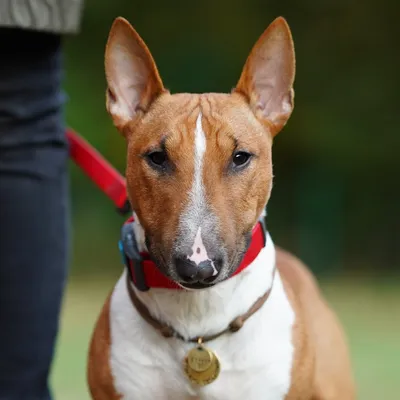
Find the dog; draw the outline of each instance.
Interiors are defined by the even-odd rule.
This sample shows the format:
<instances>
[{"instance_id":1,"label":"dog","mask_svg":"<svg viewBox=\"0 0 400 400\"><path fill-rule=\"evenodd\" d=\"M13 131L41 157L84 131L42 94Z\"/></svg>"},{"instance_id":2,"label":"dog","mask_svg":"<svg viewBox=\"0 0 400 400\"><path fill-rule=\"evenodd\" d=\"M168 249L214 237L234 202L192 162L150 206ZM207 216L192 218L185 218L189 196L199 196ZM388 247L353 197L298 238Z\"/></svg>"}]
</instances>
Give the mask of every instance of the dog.
<instances>
[{"instance_id":1,"label":"dog","mask_svg":"<svg viewBox=\"0 0 400 400\"><path fill-rule=\"evenodd\" d=\"M247 59L236 87L230 94L171 94L164 87L155 63L146 45L127 20L119 17L113 23L105 50L105 68L107 83L106 106L116 128L125 137L127 144L126 183L134 219L128 226L130 244L123 248L128 264L104 305L92 336L88 361L88 384L94 400L182 400L193 399L216 400L353 400L356 396L346 338L337 318L324 299L311 272L294 256L275 246L262 221L271 192L273 179L271 151L273 139L288 121L294 106L295 55L291 32L284 18L275 19L257 41Z\"/></svg>"}]
</instances>

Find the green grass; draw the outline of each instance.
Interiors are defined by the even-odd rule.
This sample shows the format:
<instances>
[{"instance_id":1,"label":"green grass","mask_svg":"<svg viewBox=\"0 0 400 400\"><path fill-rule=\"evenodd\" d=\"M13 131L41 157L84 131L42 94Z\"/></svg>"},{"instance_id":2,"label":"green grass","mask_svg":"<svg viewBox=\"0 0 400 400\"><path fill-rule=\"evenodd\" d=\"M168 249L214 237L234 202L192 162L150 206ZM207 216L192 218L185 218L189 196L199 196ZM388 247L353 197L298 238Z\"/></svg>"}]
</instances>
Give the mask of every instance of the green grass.
<instances>
[{"instance_id":1,"label":"green grass","mask_svg":"<svg viewBox=\"0 0 400 400\"><path fill-rule=\"evenodd\" d=\"M400 398L400 285L371 284L371 283L338 282L334 281L323 285L324 292L333 307L338 313L348 335L360 400L396 400ZM106 279L91 281L86 278L81 278L70 282L64 304L61 330L52 378L53 390L57 400L89 400L86 385L86 360L88 345L93 327L104 300L116 280L116 276Z\"/></svg>"}]
</instances>

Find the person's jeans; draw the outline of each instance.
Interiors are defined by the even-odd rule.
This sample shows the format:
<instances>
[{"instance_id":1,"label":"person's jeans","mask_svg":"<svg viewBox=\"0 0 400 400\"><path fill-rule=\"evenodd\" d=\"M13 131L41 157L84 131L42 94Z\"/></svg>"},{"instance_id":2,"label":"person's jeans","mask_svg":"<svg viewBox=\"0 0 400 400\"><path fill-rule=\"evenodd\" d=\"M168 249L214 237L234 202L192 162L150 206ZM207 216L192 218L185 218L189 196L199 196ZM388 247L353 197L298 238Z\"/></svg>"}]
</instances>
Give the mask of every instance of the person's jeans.
<instances>
[{"instance_id":1,"label":"person's jeans","mask_svg":"<svg viewBox=\"0 0 400 400\"><path fill-rule=\"evenodd\" d=\"M64 99L61 89L62 71L61 48L61 38L56 35L11 29L0 29L0 264L0 400L47 400L51 398L48 381L58 327L61 300L66 278L68 242L68 193L67 170L68 150L64 131L63 110Z\"/></svg>"}]
</instances>

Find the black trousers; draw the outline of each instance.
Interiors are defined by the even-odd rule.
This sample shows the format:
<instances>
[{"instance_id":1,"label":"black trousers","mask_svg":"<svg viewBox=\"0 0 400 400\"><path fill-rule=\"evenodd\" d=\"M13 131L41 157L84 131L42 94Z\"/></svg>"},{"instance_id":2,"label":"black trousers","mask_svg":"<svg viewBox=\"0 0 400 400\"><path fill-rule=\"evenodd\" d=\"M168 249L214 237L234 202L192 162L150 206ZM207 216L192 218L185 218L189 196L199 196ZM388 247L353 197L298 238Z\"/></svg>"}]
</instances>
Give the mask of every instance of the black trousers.
<instances>
[{"instance_id":1,"label":"black trousers","mask_svg":"<svg viewBox=\"0 0 400 400\"><path fill-rule=\"evenodd\" d=\"M64 133L63 110L64 99L61 89L62 71L61 38L56 35L9 29L0 29L0 264L0 400L47 400L51 398L48 379L58 329L60 305L66 276L68 241L68 192L67 169L68 150Z\"/></svg>"}]
</instances>

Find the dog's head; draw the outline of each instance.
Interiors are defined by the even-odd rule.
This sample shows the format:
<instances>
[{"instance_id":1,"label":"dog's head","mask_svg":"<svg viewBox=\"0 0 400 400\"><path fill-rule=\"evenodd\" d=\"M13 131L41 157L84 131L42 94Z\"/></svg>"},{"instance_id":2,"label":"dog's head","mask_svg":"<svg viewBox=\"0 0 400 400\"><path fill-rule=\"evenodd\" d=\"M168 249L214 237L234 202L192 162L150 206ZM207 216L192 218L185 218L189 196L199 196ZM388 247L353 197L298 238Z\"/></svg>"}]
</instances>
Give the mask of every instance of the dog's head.
<instances>
[{"instance_id":1,"label":"dog's head","mask_svg":"<svg viewBox=\"0 0 400 400\"><path fill-rule=\"evenodd\" d=\"M107 96L107 108L116 126L126 139L128 149L126 174L129 199L145 233L148 250L162 271L176 281L187 287L203 287L223 280L230 276L238 266L248 246L252 230L268 201L272 186L272 169L271 150L273 138L285 125L293 109L295 62L293 43L289 27L283 18L276 19L261 36L250 53L236 87L231 94L170 94L164 87L151 54L141 38L126 20L118 17L111 28L105 55L105 68L108 85Z\"/></svg>"}]
</instances>

